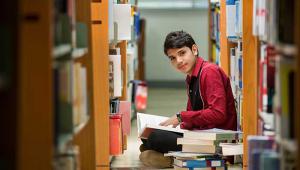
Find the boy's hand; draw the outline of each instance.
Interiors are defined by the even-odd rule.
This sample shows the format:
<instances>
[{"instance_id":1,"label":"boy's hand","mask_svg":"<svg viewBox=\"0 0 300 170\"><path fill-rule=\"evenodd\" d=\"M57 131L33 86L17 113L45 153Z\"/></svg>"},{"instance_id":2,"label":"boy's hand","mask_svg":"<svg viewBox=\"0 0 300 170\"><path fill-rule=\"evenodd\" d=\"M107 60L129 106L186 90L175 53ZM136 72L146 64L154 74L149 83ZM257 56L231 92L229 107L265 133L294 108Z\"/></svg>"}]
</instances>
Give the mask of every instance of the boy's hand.
<instances>
[{"instance_id":1,"label":"boy's hand","mask_svg":"<svg viewBox=\"0 0 300 170\"><path fill-rule=\"evenodd\" d=\"M163 126L167 126L172 125L173 128L177 127L179 124L179 122L177 118L176 113L175 115L171 117L167 120L163 122L162 121L159 125Z\"/></svg>"}]
</instances>

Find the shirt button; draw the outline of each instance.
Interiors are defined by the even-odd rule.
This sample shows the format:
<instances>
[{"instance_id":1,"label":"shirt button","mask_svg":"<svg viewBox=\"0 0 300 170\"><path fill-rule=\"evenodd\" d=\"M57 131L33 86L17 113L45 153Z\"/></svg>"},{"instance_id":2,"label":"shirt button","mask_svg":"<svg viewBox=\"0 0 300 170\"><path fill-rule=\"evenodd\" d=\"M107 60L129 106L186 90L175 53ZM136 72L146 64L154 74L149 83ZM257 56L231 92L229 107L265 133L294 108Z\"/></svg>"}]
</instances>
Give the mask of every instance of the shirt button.
<instances>
[{"instance_id":1,"label":"shirt button","mask_svg":"<svg viewBox=\"0 0 300 170\"><path fill-rule=\"evenodd\" d=\"M188 91L191 93L192 93L192 90Z\"/></svg>"}]
</instances>

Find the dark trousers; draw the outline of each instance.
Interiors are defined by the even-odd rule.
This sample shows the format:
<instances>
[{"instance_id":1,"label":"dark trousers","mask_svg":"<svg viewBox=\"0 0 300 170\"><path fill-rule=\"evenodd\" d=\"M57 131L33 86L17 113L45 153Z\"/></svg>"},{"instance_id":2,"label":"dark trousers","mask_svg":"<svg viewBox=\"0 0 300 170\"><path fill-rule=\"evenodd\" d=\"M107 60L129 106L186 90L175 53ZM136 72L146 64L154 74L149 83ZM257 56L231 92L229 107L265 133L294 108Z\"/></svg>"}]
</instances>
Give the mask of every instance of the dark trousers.
<instances>
[{"instance_id":1,"label":"dark trousers","mask_svg":"<svg viewBox=\"0 0 300 170\"><path fill-rule=\"evenodd\" d=\"M147 150L154 150L162 153L166 153L170 151L181 151L182 149L182 145L177 145L177 138L180 138L184 136L182 134L168 131L160 130L155 130L149 135L148 139L142 139L144 146Z\"/></svg>"}]
</instances>

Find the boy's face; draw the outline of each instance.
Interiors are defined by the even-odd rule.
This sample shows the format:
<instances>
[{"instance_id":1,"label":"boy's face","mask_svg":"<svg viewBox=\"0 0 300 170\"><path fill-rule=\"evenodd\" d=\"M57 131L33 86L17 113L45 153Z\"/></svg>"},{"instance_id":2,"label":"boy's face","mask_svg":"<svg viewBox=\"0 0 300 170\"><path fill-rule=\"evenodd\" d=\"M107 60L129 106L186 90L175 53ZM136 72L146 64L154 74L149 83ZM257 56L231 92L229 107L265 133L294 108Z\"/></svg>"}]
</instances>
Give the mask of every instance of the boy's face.
<instances>
[{"instance_id":1,"label":"boy's face","mask_svg":"<svg viewBox=\"0 0 300 170\"><path fill-rule=\"evenodd\" d=\"M197 56L197 47L195 44L192 46L192 50L188 47L185 46L185 47L180 48L168 49L167 52L168 57L173 67L180 72L184 73L185 74L191 75L196 62Z\"/></svg>"}]
</instances>

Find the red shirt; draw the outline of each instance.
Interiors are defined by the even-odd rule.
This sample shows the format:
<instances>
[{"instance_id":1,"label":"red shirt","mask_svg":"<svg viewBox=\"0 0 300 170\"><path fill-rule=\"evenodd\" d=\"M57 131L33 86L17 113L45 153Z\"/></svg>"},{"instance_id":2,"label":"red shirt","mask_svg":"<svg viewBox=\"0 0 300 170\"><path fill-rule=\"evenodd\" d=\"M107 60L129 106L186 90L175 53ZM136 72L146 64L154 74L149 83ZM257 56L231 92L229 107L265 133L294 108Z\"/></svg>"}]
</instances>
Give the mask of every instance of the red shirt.
<instances>
[{"instance_id":1,"label":"red shirt","mask_svg":"<svg viewBox=\"0 0 300 170\"><path fill-rule=\"evenodd\" d=\"M200 57L198 57L194 69L191 76L188 75L186 78L186 84L188 88L192 76L196 78L202 65L199 81L200 93L203 104L203 109L201 110L193 111L191 105L190 96L188 96L187 111L182 111L181 114L182 122L180 126L184 129L205 129L216 128L232 130L237 130L237 116L235 108L235 104L229 79L222 69L216 65L205 61Z\"/></svg>"}]
</instances>

